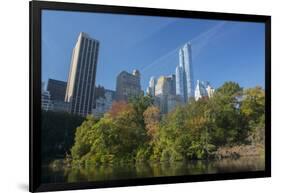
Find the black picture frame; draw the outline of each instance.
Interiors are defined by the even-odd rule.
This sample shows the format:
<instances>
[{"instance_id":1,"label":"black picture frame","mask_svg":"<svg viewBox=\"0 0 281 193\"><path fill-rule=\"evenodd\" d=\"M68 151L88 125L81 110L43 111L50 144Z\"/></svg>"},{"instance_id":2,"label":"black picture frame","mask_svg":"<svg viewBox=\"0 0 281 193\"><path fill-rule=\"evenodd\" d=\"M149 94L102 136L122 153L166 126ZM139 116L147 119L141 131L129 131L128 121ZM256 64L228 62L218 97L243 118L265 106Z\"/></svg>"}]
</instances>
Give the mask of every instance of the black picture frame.
<instances>
[{"instance_id":1,"label":"black picture frame","mask_svg":"<svg viewBox=\"0 0 281 193\"><path fill-rule=\"evenodd\" d=\"M271 17L263 15L252 15L244 14L222 13L163 9L134 7L114 6L86 4L38 1L29 1L30 21L30 71L30 99L29 97L30 110L29 119L30 125L29 166L29 192L71 190L97 188L130 186L175 183L221 180L268 177L271 177ZM178 17L183 18L193 18L208 19L238 21L260 22L265 24L265 112L265 170L261 171L230 173L204 174L188 176L158 177L134 179L88 182L45 184L40 184L40 165L41 161L40 154L40 129L41 119L40 115L41 107L41 23L41 16L42 10L60 10L86 12L98 12L103 13L126 14L137 15L160 16Z\"/></svg>"}]
</instances>

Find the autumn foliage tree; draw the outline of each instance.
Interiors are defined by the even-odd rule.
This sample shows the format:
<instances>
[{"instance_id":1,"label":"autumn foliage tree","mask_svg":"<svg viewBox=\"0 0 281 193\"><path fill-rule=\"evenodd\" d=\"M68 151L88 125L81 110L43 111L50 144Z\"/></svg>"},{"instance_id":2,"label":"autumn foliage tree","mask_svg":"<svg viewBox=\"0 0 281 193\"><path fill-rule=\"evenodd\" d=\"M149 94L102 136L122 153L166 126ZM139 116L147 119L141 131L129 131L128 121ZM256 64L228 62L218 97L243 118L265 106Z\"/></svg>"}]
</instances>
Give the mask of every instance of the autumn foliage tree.
<instances>
[{"instance_id":1,"label":"autumn foliage tree","mask_svg":"<svg viewBox=\"0 0 281 193\"><path fill-rule=\"evenodd\" d=\"M110 117L114 118L118 116L121 113L129 110L130 108L131 110L131 106L125 101L114 101L111 108L110 109L107 113Z\"/></svg>"},{"instance_id":2,"label":"autumn foliage tree","mask_svg":"<svg viewBox=\"0 0 281 193\"><path fill-rule=\"evenodd\" d=\"M145 110L143 114L144 118L145 126L147 131L147 135L153 140L155 139L157 131L159 130L160 124L160 111L158 107L154 106L150 106Z\"/></svg>"}]
</instances>

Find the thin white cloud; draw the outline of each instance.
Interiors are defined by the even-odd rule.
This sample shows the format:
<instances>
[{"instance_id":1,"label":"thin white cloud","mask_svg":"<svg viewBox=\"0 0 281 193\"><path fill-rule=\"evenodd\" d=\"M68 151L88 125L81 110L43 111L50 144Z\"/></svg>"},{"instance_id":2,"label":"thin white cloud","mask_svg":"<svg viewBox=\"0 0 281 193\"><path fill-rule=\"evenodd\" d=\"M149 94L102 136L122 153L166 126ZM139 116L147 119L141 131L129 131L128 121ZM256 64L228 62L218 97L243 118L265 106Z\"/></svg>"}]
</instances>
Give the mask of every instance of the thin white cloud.
<instances>
[{"instance_id":1,"label":"thin white cloud","mask_svg":"<svg viewBox=\"0 0 281 193\"><path fill-rule=\"evenodd\" d=\"M227 23L224 21L219 23L207 30L201 33L197 36L190 40L187 40L183 43L172 50L163 55L156 59L151 63L147 65L146 65L140 69L143 73L144 72L151 69L151 68L156 66L160 64L165 64L165 62L162 62L169 59L169 57L173 56L173 54L177 54L178 51L180 47L184 45L187 42L191 42L192 46L193 54L193 58L197 57L200 53L209 43L221 30L225 25ZM175 64L179 63L177 62L179 61L175 61ZM159 68L162 68L162 66L159 66ZM168 64L167 62L166 65Z\"/></svg>"},{"instance_id":2,"label":"thin white cloud","mask_svg":"<svg viewBox=\"0 0 281 193\"><path fill-rule=\"evenodd\" d=\"M152 68L153 67L154 67L158 64L162 64L160 63L166 60L170 57L177 53L180 47L176 47L176 48L172 50L158 58L148 65L147 65L140 69L143 73L144 72Z\"/></svg>"},{"instance_id":3,"label":"thin white cloud","mask_svg":"<svg viewBox=\"0 0 281 193\"><path fill-rule=\"evenodd\" d=\"M190 40L190 41L192 45L193 54L193 58L196 58L199 54L200 56L201 51L210 43L210 41L214 39L225 25L227 23L224 21L222 21L209 29L203 32L197 36Z\"/></svg>"}]
</instances>

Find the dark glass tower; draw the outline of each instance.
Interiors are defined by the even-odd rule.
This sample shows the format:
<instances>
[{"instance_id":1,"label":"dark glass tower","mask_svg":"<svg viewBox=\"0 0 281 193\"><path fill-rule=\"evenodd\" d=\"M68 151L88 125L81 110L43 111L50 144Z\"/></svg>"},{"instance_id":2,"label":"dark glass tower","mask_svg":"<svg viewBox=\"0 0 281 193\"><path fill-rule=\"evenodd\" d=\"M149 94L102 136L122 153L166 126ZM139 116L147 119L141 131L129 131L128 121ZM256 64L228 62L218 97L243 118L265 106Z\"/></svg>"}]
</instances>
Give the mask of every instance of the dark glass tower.
<instances>
[{"instance_id":1,"label":"dark glass tower","mask_svg":"<svg viewBox=\"0 0 281 193\"><path fill-rule=\"evenodd\" d=\"M66 90L67 84L67 82L58 80L50 79L48 81L47 90L50 94L51 100L64 101L65 97Z\"/></svg>"}]
</instances>

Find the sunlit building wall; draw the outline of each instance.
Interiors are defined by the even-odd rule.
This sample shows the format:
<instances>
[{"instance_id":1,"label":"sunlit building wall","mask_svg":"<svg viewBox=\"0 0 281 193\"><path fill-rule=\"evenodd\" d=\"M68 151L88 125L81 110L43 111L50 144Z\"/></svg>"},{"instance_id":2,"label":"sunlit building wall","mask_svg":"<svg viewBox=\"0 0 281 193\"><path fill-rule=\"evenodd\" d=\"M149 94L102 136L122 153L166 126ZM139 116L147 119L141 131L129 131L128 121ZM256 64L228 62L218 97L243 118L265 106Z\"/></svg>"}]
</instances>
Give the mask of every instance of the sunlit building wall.
<instances>
[{"instance_id":1,"label":"sunlit building wall","mask_svg":"<svg viewBox=\"0 0 281 193\"><path fill-rule=\"evenodd\" d=\"M81 32L78 37L77 41L73 50L70 69L69 72L65 97L65 101L70 103L70 112L76 114L83 116L85 116L92 113L92 110L94 106L95 101L94 100L95 84L97 64L98 59L99 47L99 41L92 38L87 34L83 32Z\"/></svg>"},{"instance_id":2,"label":"sunlit building wall","mask_svg":"<svg viewBox=\"0 0 281 193\"><path fill-rule=\"evenodd\" d=\"M141 77L140 73L138 70L134 70L133 73L129 73L125 71L122 71L122 72L118 74L116 84L116 99L120 101L122 100L127 101L128 101L130 97L138 96L143 94L143 92L141 89L140 79Z\"/></svg>"}]
</instances>

